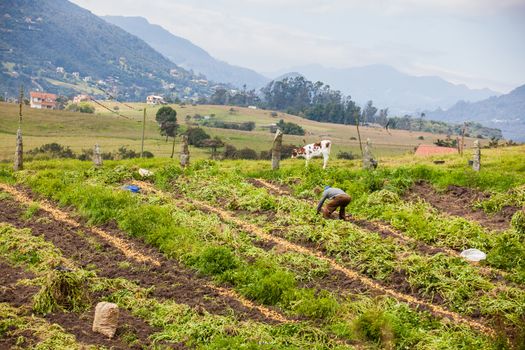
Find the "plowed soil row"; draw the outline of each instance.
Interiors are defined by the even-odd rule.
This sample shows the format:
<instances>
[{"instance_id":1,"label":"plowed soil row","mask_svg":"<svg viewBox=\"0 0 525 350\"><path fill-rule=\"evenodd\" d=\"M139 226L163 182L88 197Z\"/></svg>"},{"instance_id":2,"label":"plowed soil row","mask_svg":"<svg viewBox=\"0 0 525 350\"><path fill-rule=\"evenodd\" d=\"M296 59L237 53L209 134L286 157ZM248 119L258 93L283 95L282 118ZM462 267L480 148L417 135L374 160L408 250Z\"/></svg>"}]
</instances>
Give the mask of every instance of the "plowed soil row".
<instances>
[{"instance_id":1,"label":"plowed soil row","mask_svg":"<svg viewBox=\"0 0 525 350\"><path fill-rule=\"evenodd\" d=\"M85 344L95 345L115 349L141 349L145 346L149 345L148 337L156 331L150 326L143 321L131 315L125 310L120 310L119 323L126 327L119 327L113 339L109 339L92 331L91 326L94 315L94 311L89 311L82 314L66 312L55 312L42 317L51 324L58 324L68 333L75 335L77 342ZM17 267L14 267L0 260L0 302L6 303L21 310L21 316L31 316L32 297L38 292L39 288L35 286L16 285L18 281L24 279L31 279L35 277L33 274ZM18 339L18 334L14 335L5 334L0 340L0 348L7 349L15 345ZM137 339L133 344L126 343L123 339L124 334L131 331ZM37 340L30 334L25 334L27 340L23 343L24 347L29 347L36 344Z\"/></svg>"},{"instance_id":2,"label":"plowed soil row","mask_svg":"<svg viewBox=\"0 0 525 350\"><path fill-rule=\"evenodd\" d=\"M140 286L146 288L154 286L151 296L160 299L170 299L182 304L214 314L227 315L232 310L240 319L250 319L270 323L290 321L285 317L272 309L258 305L240 296L231 289L213 286L209 280L196 274L173 260L167 259L156 250L135 239L130 238L111 225L105 225L103 232L119 239L148 259L139 261L131 259L119 249L104 240L92 232L92 228L79 223L72 219L65 212L53 208L78 224L74 226L66 222L57 220L47 212L40 210L34 218L26 221L21 218L23 211L18 202L11 199L4 199L0 208L0 216L2 220L20 228L30 228L34 235L41 235L54 244L62 251L64 256L77 261L80 266L86 267L95 266L99 276L112 278L121 277L137 282ZM21 194L19 190L11 188L11 192ZM26 189L25 196L33 196ZM150 263L158 260L158 265Z\"/></svg>"},{"instance_id":3,"label":"plowed soil row","mask_svg":"<svg viewBox=\"0 0 525 350\"><path fill-rule=\"evenodd\" d=\"M344 266L327 256L317 248L317 249L289 241L280 237L265 233L262 229L238 218L232 213L214 207L202 202L188 198L188 200L199 208L215 213L226 222L232 223L243 230L267 241L271 241L281 246L290 251L313 256L322 261L327 262L332 269L341 273L348 279L359 282L368 289L372 290L381 294L389 296L416 307L431 311L435 315L448 318L458 323L467 324L471 327L490 335L494 334L493 330L482 323L446 309L440 306L421 300L415 296L396 291L392 286L384 286L352 269Z\"/></svg>"},{"instance_id":4,"label":"plowed soil row","mask_svg":"<svg viewBox=\"0 0 525 350\"><path fill-rule=\"evenodd\" d=\"M484 193L473 189L454 185L450 185L445 192L438 192L427 182L421 181L416 183L405 193L405 200L413 200L423 199L435 208L450 215L463 217L469 220L477 222L482 226L492 230L503 231L509 228L511 219L513 215L520 208L512 206L506 206L499 212L489 215L482 210L473 208L474 203L480 200L490 198L490 195Z\"/></svg>"},{"instance_id":5,"label":"plowed soil row","mask_svg":"<svg viewBox=\"0 0 525 350\"><path fill-rule=\"evenodd\" d=\"M260 239L280 246L285 250L312 256L329 264L332 270L336 271L342 275L347 279L358 283L363 286L367 290L375 294L390 296L400 301L405 302L417 309L421 309L428 310L436 316L449 319L459 324L465 324L488 335L495 335L494 331L490 326L484 325L485 321L481 322L448 310L443 307L421 300L416 296L405 294L394 289L389 286L384 286L352 269L344 266L324 254L323 252L316 248L291 242L285 239L266 233L258 227L239 218L233 213L215 207L201 201L185 197L185 201L193 204L200 210L213 213L217 215L225 222L230 223ZM165 194L149 184L145 182L136 181L135 184L149 192L161 195ZM178 201L176 194L169 194L173 201Z\"/></svg>"},{"instance_id":6,"label":"plowed soil row","mask_svg":"<svg viewBox=\"0 0 525 350\"><path fill-rule=\"evenodd\" d=\"M460 251L445 247L436 247L417 240L404 234L393 228L389 224L385 223L354 218L350 215L346 215L346 220L369 232L377 233L384 238L391 237L397 242L403 245L408 245L419 253L425 255L432 255L440 253L455 257L460 257ZM477 263L472 262L465 260L473 266L483 275L489 278L496 283L500 282L507 285L520 288L524 288L505 279L507 272L494 268L486 266L481 266ZM289 196L293 197L292 193L288 190L262 179L248 179L250 183L257 187L267 188L268 192L274 195L285 196ZM312 205L318 205L314 201L303 200ZM335 212L332 217L337 219Z\"/></svg>"}]
</instances>

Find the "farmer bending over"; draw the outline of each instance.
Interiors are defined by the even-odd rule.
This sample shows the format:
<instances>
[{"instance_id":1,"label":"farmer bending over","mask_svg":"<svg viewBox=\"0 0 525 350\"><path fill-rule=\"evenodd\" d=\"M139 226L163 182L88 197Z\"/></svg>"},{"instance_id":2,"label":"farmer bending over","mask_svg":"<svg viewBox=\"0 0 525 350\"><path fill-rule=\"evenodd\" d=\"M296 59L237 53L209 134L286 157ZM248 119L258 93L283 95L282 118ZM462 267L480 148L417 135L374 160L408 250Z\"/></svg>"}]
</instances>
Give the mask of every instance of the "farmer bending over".
<instances>
[{"instance_id":1,"label":"farmer bending over","mask_svg":"<svg viewBox=\"0 0 525 350\"><path fill-rule=\"evenodd\" d=\"M322 209L324 218L330 218L332 213L340 206L339 217L341 220L345 220L345 210L346 206L350 203L351 197L342 190L338 188L333 188L325 185L323 195L317 207L317 213L319 213ZM323 204L326 199L329 199L329 202L323 210L322 208Z\"/></svg>"}]
</instances>

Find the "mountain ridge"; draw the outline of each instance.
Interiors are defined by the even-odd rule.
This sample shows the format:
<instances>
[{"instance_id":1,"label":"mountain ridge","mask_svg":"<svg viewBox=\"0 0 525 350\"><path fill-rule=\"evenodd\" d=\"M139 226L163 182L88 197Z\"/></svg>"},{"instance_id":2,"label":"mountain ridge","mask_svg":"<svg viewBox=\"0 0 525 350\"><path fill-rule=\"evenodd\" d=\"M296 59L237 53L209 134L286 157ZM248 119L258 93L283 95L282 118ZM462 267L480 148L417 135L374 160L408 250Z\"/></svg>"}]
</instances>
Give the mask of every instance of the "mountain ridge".
<instances>
[{"instance_id":1,"label":"mountain ridge","mask_svg":"<svg viewBox=\"0 0 525 350\"><path fill-rule=\"evenodd\" d=\"M271 80L253 70L247 68L236 66L212 57L208 52L190 41L174 34L159 25L150 23L147 19L139 16L132 17L122 16L102 16L101 18L112 24L116 25L134 35L142 39L159 52L176 64L185 68L204 75L211 80L223 83L229 83L241 88L245 83L248 88L260 88Z\"/></svg>"},{"instance_id":2,"label":"mountain ridge","mask_svg":"<svg viewBox=\"0 0 525 350\"><path fill-rule=\"evenodd\" d=\"M463 84L453 84L440 77L434 76L415 76L403 73L389 65L377 64L347 68L328 68L318 64L313 64L291 68L279 73L292 72L297 72L314 81L322 81L350 96L360 104L364 104L371 99L377 107L383 108L387 107L395 114L408 114L424 110L450 107L459 100L478 101L500 93L487 89L471 89Z\"/></svg>"},{"instance_id":3,"label":"mountain ridge","mask_svg":"<svg viewBox=\"0 0 525 350\"><path fill-rule=\"evenodd\" d=\"M446 110L438 110L426 112L426 117L451 122L474 121L482 123L484 125L501 129L505 137L517 141L525 141L525 84L516 88L507 94L490 97L484 100L476 102L459 101L453 106Z\"/></svg>"}]
</instances>

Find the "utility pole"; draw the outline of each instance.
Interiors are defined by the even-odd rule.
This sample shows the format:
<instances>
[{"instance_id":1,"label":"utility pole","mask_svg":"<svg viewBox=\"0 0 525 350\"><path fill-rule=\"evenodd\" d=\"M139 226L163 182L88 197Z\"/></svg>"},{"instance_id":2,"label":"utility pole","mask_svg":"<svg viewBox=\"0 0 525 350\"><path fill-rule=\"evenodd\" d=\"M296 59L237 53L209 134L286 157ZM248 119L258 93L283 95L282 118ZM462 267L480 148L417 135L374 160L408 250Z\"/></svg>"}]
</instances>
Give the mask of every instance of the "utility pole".
<instances>
[{"instance_id":1,"label":"utility pole","mask_svg":"<svg viewBox=\"0 0 525 350\"><path fill-rule=\"evenodd\" d=\"M146 107L144 107L143 112L143 118L142 133L141 148L141 152L140 157L143 158L144 150L144 145L145 131L146 113Z\"/></svg>"},{"instance_id":2,"label":"utility pole","mask_svg":"<svg viewBox=\"0 0 525 350\"><path fill-rule=\"evenodd\" d=\"M24 94L23 86L21 84L20 88L19 103L19 126L17 132L16 147L14 165L14 171L18 171L23 169L23 144L21 127L22 123L22 108L23 104Z\"/></svg>"}]
</instances>

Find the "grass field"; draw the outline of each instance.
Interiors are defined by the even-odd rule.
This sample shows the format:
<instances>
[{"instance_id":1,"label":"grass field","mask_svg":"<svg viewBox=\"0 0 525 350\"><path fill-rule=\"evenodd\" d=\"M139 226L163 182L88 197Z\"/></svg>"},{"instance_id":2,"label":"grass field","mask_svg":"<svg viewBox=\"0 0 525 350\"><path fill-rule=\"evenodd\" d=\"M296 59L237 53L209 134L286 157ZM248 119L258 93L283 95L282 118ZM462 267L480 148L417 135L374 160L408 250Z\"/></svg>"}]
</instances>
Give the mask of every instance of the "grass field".
<instances>
[{"instance_id":1,"label":"grass field","mask_svg":"<svg viewBox=\"0 0 525 350\"><path fill-rule=\"evenodd\" d=\"M116 151L121 145L139 152L142 122L142 108L147 107L147 115L145 148L159 157L165 157L171 155L171 143L165 143L153 118L158 108L135 103L130 104L134 109L128 108L123 104L113 101L104 101L111 108L118 105L120 113L131 119L124 119L98 106L94 115L61 111L36 110L24 107L23 130L25 151L47 143L56 142L70 147L76 152L93 147L95 143L100 143L103 152ZM235 107L235 112L231 114L229 106L185 105L186 106L173 105L177 111L179 123L185 125L185 115L214 115L217 120L241 122L254 121L257 127L253 132L210 128L205 128L210 135L217 136L239 148L248 147L258 151L267 150L271 147L273 136L265 127L281 119L299 124L308 132L306 136L285 136L284 143L303 144L304 138L308 143L330 138L333 142L333 152L348 151L359 154L359 142L350 138L357 138L356 127L335 124L320 123L281 113L275 119L269 111ZM377 157L402 154L410 152L420 143L431 143L438 138L444 139L447 135L436 135L425 133L391 130L390 134L382 129L361 127L363 141L370 137ZM14 104L0 103L0 159L12 159L14 154L15 136L18 125L18 106ZM192 157L196 159L209 157L209 151L202 149L190 149ZM473 139L466 139L467 145L471 145ZM419 140L418 136L423 136L425 140ZM176 146L177 152L181 146Z\"/></svg>"},{"instance_id":2,"label":"grass field","mask_svg":"<svg viewBox=\"0 0 525 350\"><path fill-rule=\"evenodd\" d=\"M90 163L73 160L30 161L22 172L13 173L10 164L0 164L0 330L0 346L51 349L166 349L170 348L233 349L521 349L525 339L525 211L525 146L484 150L481 173L468 168L467 156L448 155L444 164L433 164L430 160L418 161L409 156L384 157L378 169L365 172L358 161L335 161L324 171L316 161L306 170L303 163L286 160L279 171L271 171L269 161L195 161L186 170L164 158L105 162L103 168L94 169ZM352 197L345 221L326 219L314 212L321 188L327 184L340 187ZM116 303L122 309L116 338L110 340L91 332L93 306L102 300ZM487 259L475 264L460 257L461 250L475 247L487 253ZM137 174L139 167L150 169L155 174L146 180ZM124 184L136 184L141 190L136 194L122 190Z\"/></svg>"}]
</instances>

